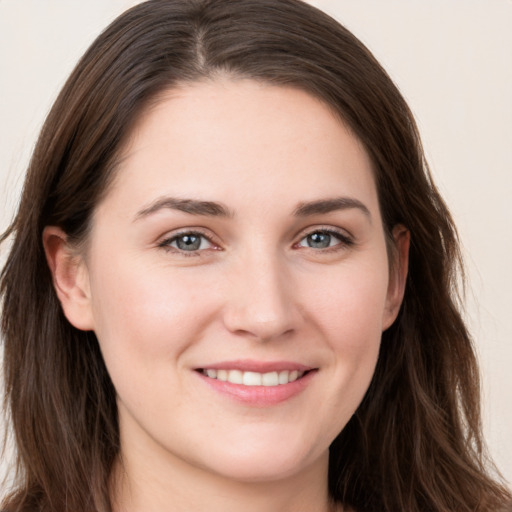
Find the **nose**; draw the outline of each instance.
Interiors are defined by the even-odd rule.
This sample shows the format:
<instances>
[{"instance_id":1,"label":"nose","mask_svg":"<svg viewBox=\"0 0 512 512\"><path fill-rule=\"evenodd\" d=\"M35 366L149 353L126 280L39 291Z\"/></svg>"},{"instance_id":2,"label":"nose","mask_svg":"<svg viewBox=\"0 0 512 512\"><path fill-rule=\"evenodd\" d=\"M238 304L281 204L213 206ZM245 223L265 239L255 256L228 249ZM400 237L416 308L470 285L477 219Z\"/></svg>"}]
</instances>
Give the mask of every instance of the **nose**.
<instances>
[{"instance_id":1,"label":"nose","mask_svg":"<svg viewBox=\"0 0 512 512\"><path fill-rule=\"evenodd\" d=\"M242 259L232 270L228 279L226 290L227 298L225 305L223 317L225 326L229 331L237 335L259 341L269 341L292 334L299 326L301 319L300 309L294 293L293 281L286 267L286 263L280 260L278 256L273 257L260 251Z\"/></svg>"}]
</instances>

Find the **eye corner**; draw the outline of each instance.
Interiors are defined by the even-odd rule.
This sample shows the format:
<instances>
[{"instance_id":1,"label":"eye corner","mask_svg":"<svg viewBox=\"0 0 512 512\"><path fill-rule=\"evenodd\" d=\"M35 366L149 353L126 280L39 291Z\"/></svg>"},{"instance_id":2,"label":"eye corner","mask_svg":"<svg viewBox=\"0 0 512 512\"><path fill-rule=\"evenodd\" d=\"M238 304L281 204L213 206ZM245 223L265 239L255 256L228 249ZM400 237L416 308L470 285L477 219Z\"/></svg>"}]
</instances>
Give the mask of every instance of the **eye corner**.
<instances>
[{"instance_id":1,"label":"eye corner","mask_svg":"<svg viewBox=\"0 0 512 512\"><path fill-rule=\"evenodd\" d=\"M353 236L345 231L329 226L318 226L304 231L299 235L299 239L291 246L295 249L301 249L312 250L316 252L334 252L347 249L355 245L355 240Z\"/></svg>"},{"instance_id":2,"label":"eye corner","mask_svg":"<svg viewBox=\"0 0 512 512\"><path fill-rule=\"evenodd\" d=\"M197 229L182 229L180 231L168 234L155 244L159 248L171 253L186 257L191 256L199 256L211 251L220 251L222 248L212 235Z\"/></svg>"}]
</instances>

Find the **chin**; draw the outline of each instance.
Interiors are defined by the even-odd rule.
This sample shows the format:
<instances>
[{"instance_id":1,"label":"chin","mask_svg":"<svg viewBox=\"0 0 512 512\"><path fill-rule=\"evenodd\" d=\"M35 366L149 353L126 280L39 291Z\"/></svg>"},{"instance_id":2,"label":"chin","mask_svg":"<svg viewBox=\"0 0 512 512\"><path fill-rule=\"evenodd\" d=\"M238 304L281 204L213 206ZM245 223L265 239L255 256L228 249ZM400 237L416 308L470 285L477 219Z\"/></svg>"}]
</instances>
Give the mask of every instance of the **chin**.
<instances>
[{"instance_id":1,"label":"chin","mask_svg":"<svg viewBox=\"0 0 512 512\"><path fill-rule=\"evenodd\" d=\"M209 461L210 470L226 478L242 482L250 483L278 481L292 477L306 470L320 461L328 461L328 449L319 453L305 450L304 444L298 445L291 444L284 436L277 445L273 444L253 443L246 442L243 446L232 445L228 453L218 451ZM211 465L212 459L217 461L216 465Z\"/></svg>"}]
</instances>

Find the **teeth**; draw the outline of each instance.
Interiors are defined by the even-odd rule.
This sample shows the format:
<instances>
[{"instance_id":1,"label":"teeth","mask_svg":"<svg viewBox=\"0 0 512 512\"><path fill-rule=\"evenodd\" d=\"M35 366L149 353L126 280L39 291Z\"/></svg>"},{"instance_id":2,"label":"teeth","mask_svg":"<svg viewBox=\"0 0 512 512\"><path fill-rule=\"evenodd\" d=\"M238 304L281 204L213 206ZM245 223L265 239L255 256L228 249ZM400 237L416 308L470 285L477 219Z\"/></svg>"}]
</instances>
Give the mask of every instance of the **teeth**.
<instances>
[{"instance_id":1,"label":"teeth","mask_svg":"<svg viewBox=\"0 0 512 512\"><path fill-rule=\"evenodd\" d=\"M261 373L248 371L244 372L239 370L211 369L206 369L201 372L210 378L235 384L242 384L246 386L266 386L270 387L287 384L295 381L303 376L305 372L295 370L291 371L285 370L279 372L275 371L266 373Z\"/></svg>"},{"instance_id":2,"label":"teeth","mask_svg":"<svg viewBox=\"0 0 512 512\"><path fill-rule=\"evenodd\" d=\"M262 375L261 383L265 386L277 386L279 383L279 376L278 372L270 372Z\"/></svg>"},{"instance_id":3,"label":"teeth","mask_svg":"<svg viewBox=\"0 0 512 512\"><path fill-rule=\"evenodd\" d=\"M262 383L262 374L254 372L252 372L246 371L248 372L243 372L243 384L247 386L260 386ZM228 381L231 382L230 377L234 370L231 370L229 373Z\"/></svg>"}]
</instances>

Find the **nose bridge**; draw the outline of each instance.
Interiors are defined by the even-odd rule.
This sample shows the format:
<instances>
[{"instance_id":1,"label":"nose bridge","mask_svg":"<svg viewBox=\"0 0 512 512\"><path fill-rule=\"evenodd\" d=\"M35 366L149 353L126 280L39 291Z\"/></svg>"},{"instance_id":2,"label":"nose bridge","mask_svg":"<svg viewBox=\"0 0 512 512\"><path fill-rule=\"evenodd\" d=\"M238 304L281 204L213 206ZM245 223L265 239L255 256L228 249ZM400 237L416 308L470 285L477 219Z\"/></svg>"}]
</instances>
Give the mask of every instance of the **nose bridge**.
<instances>
[{"instance_id":1,"label":"nose bridge","mask_svg":"<svg viewBox=\"0 0 512 512\"><path fill-rule=\"evenodd\" d=\"M261 246L248 251L233 265L225 314L225 323L230 331L256 338L263 341L278 337L294 330L298 319L298 312L293 297L292 283L283 257L278 250L266 248Z\"/></svg>"}]
</instances>

